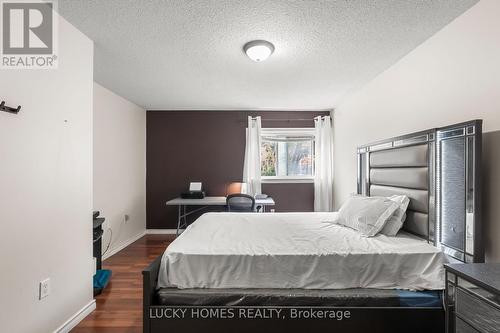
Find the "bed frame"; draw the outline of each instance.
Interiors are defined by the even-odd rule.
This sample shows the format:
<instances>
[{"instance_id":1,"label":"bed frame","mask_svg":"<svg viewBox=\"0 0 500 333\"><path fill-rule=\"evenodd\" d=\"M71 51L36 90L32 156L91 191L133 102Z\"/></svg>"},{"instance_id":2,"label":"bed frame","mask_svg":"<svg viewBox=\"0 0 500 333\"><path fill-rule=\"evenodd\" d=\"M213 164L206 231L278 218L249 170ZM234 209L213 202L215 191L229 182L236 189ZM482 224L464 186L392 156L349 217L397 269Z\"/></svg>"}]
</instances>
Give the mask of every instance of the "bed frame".
<instances>
[{"instance_id":1,"label":"bed frame","mask_svg":"<svg viewBox=\"0 0 500 333\"><path fill-rule=\"evenodd\" d=\"M480 175L482 120L468 122L424 131L377 142L359 147L357 151L358 161L358 193L373 196L380 195L405 194L411 199L407 219L403 228L435 245L455 260L466 262L481 262L485 258L481 240L480 209L481 180ZM321 331L386 333L397 332L444 332L445 326L444 308L406 307L340 307L294 306L166 306L156 303L157 280L161 260L160 255L143 272L143 332L151 333L170 332L197 332L201 331L218 332L270 332ZM247 318L247 313L278 311L282 315L253 319ZM293 315L299 313L318 315L323 314L329 318L298 319Z\"/></svg>"}]
</instances>

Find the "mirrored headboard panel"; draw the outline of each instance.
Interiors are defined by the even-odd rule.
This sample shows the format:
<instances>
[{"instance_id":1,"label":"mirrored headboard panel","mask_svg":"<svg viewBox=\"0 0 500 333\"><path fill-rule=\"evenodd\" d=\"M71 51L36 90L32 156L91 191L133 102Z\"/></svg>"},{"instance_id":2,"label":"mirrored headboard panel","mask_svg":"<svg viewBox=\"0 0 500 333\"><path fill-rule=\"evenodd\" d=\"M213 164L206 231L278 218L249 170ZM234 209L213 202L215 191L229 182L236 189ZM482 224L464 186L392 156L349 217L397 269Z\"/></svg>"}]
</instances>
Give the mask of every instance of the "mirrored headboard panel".
<instances>
[{"instance_id":1,"label":"mirrored headboard panel","mask_svg":"<svg viewBox=\"0 0 500 333\"><path fill-rule=\"evenodd\" d=\"M481 216L480 197L481 181L480 176L482 120L476 120L468 122L424 131L393 138L358 147L358 193L371 196L388 196L402 193L411 199L403 229L432 243L454 258L464 262L484 262L484 250L481 237Z\"/></svg>"}]
</instances>

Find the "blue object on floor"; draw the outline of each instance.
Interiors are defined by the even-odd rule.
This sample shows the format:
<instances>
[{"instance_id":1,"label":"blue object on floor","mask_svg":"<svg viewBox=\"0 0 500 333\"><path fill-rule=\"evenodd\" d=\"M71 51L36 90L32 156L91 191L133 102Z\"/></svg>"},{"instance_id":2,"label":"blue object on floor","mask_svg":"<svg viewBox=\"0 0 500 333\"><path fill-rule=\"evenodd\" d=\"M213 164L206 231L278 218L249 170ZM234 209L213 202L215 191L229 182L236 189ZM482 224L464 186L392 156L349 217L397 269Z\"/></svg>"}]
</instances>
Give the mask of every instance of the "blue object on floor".
<instances>
[{"instance_id":1,"label":"blue object on floor","mask_svg":"<svg viewBox=\"0 0 500 333\"><path fill-rule=\"evenodd\" d=\"M397 290L400 298L400 306L405 307L427 307L440 308L443 306L442 297L442 292L436 290L428 291L430 290L422 291L417 291Z\"/></svg>"},{"instance_id":2,"label":"blue object on floor","mask_svg":"<svg viewBox=\"0 0 500 333\"><path fill-rule=\"evenodd\" d=\"M97 270L96 273L93 278L94 294L100 294L102 291L106 286L111 278L112 272L111 270Z\"/></svg>"}]
</instances>

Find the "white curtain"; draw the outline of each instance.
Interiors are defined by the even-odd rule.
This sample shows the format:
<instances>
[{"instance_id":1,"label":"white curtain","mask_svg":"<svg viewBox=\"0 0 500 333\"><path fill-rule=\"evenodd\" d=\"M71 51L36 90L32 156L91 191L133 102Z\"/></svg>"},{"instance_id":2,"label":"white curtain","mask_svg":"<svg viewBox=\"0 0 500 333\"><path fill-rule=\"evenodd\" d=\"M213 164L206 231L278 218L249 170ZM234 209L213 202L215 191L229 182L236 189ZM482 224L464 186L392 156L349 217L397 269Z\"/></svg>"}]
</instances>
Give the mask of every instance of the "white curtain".
<instances>
[{"instance_id":1,"label":"white curtain","mask_svg":"<svg viewBox=\"0 0 500 333\"><path fill-rule=\"evenodd\" d=\"M330 116L315 117L315 167L314 190L314 207L315 211L333 211L333 134Z\"/></svg>"},{"instance_id":2,"label":"white curtain","mask_svg":"<svg viewBox=\"0 0 500 333\"><path fill-rule=\"evenodd\" d=\"M243 175L243 182L246 183L246 193L253 196L257 194L261 194L261 121L261 117L248 117L248 125L246 139L246 144Z\"/></svg>"}]
</instances>

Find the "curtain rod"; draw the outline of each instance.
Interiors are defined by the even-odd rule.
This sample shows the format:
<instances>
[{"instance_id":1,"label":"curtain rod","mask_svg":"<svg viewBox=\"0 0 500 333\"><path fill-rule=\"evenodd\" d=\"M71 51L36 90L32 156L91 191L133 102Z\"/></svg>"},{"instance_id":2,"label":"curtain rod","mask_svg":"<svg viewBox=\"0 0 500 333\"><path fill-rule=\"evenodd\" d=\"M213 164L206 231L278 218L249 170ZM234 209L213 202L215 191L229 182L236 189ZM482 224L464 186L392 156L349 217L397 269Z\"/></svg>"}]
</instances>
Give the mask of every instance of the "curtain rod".
<instances>
[{"instance_id":1,"label":"curtain rod","mask_svg":"<svg viewBox=\"0 0 500 333\"><path fill-rule=\"evenodd\" d=\"M312 121L315 119L313 118L306 119L304 118L300 118L296 119L262 119L262 121Z\"/></svg>"},{"instance_id":2,"label":"curtain rod","mask_svg":"<svg viewBox=\"0 0 500 333\"><path fill-rule=\"evenodd\" d=\"M307 118L288 119L281 119L277 118L273 119L265 119L263 118L260 120L268 122L269 121L314 121L314 118L310 118L306 119ZM246 120L241 120L244 122L246 122ZM252 119L255 119L255 117L252 117Z\"/></svg>"},{"instance_id":3,"label":"curtain rod","mask_svg":"<svg viewBox=\"0 0 500 333\"><path fill-rule=\"evenodd\" d=\"M328 116L326 115L318 115L312 118L274 118L268 119L262 118L262 116L258 116L252 117L250 118L254 120L258 117L261 117L261 120L263 122L275 122L279 121L284 122L293 122L297 121L298 122L306 121L308 122L317 120L315 119L319 117L321 118L326 117ZM248 121L243 119L241 120L238 121L244 123Z\"/></svg>"}]
</instances>

